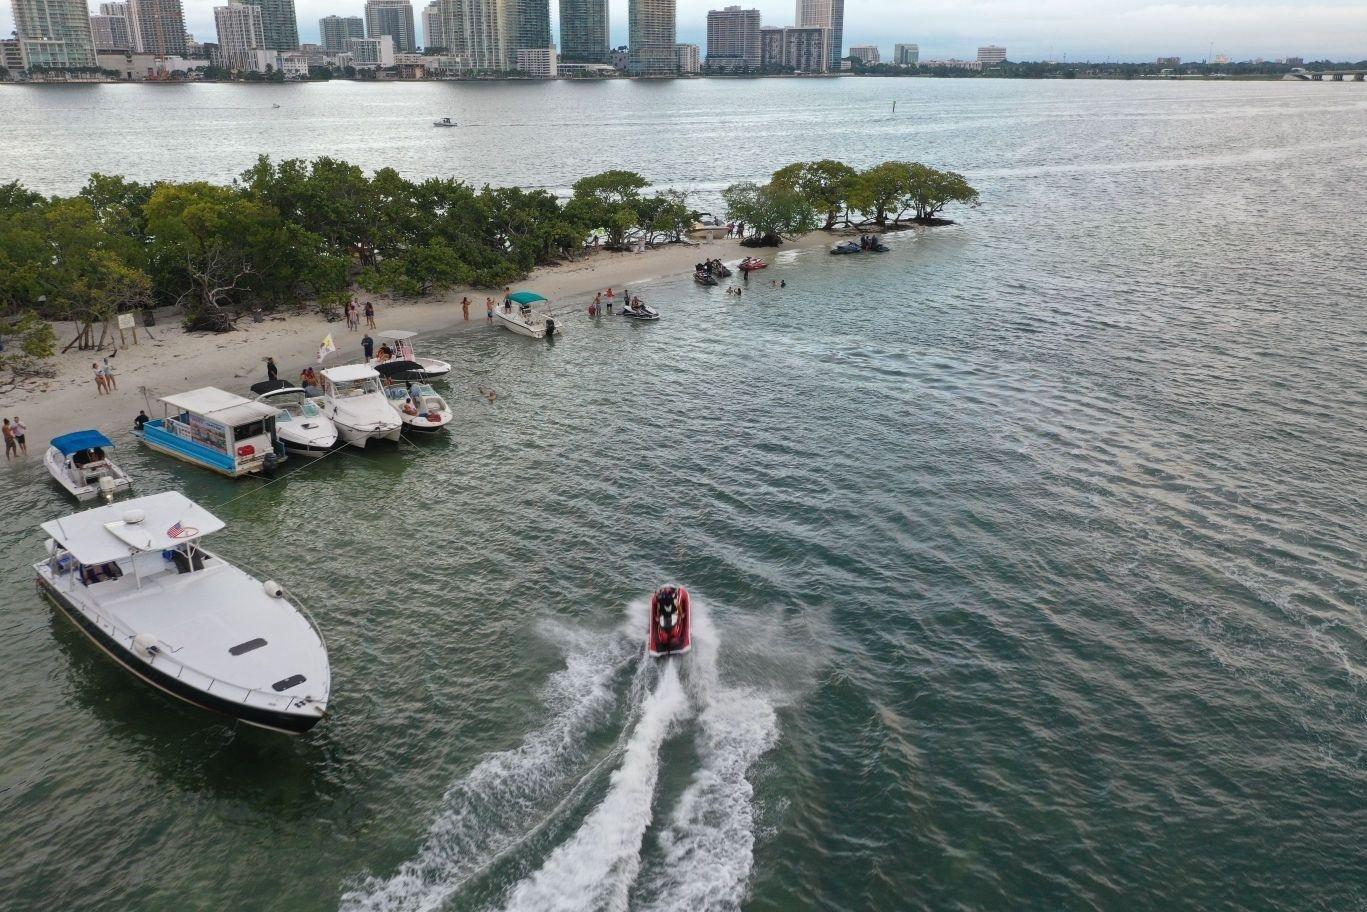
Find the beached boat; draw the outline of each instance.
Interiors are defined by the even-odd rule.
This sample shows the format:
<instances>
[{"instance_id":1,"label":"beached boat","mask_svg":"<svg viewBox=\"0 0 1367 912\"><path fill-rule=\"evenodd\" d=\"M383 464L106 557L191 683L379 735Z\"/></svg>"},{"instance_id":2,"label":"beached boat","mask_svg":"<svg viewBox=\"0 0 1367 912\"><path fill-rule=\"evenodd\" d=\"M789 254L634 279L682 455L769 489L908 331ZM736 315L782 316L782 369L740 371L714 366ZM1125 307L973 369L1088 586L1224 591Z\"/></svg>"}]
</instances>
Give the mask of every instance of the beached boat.
<instances>
[{"instance_id":1,"label":"beached boat","mask_svg":"<svg viewBox=\"0 0 1367 912\"><path fill-rule=\"evenodd\" d=\"M277 436L287 453L300 456L315 457L328 453L337 446L338 431L331 419L324 415L320 406L310 397L305 389L291 386L283 380L256 383L250 388L257 395L257 400L277 409L276 424Z\"/></svg>"},{"instance_id":2,"label":"beached boat","mask_svg":"<svg viewBox=\"0 0 1367 912\"><path fill-rule=\"evenodd\" d=\"M445 117L440 120L434 121L433 125L436 127L447 128L454 128L459 125L449 117Z\"/></svg>"},{"instance_id":3,"label":"beached boat","mask_svg":"<svg viewBox=\"0 0 1367 912\"><path fill-rule=\"evenodd\" d=\"M549 303L546 298L533 292L515 292L507 297L502 307L495 309L494 316L503 327L515 333L534 338L544 338L563 333L563 326L556 321L549 310Z\"/></svg>"},{"instance_id":4,"label":"beached boat","mask_svg":"<svg viewBox=\"0 0 1367 912\"><path fill-rule=\"evenodd\" d=\"M276 433L277 410L268 404L251 400L213 387L204 388L163 398L164 416L147 422L133 434L151 449L230 477L272 472L286 457Z\"/></svg>"},{"instance_id":5,"label":"beached boat","mask_svg":"<svg viewBox=\"0 0 1367 912\"><path fill-rule=\"evenodd\" d=\"M304 733L325 716L330 694L330 667L323 635L302 608L292 603L278 584L258 579L201 546L202 538L223 529L225 523L178 492L167 492L81 512L42 524L49 557L34 565L40 590L104 652L147 683L186 702L264 728L290 733Z\"/></svg>"},{"instance_id":6,"label":"beached boat","mask_svg":"<svg viewBox=\"0 0 1367 912\"><path fill-rule=\"evenodd\" d=\"M381 387L379 374L368 365L352 364L322 370L323 394L319 400L325 415L332 420L344 442L363 449L369 441L379 439L399 441L403 425L389 404Z\"/></svg>"},{"instance_id":7,"label":"beached boat","mask_svg":"<svg viewBox=\"0 0 1367 912\"><path fill-rule=\"evenodd\" d=\"M78 431L53 438L43 460L51 476L69 493L82 502L101 496L110 501L117 493L131 489L131 477L108 456L106 450L115 446L102 432L94 429Z\"/></svg>"},{"instance_id":8,"label":"beached boat","mask_svg":"<svg viewBox=\"0 0 1367 912\"><path fill-rule=\"evenodd\" d=\"M398 415L407 431L426 433L436 432L449 425L453 419L453 414L444 399L429 385L416 380L405 383L394 383L385 387L386 398Z\"/></svg>"},{"instance_id":9,"label":"beached boat","mask_svg":"<svg viewBox=\"0 0 1367 912\"><path fill-rule=\"evenodd\" d=\"M377 334L378 339L394 343L395 360L415 362L418 366L421 374L420 379L433 380L441 378L449 374L452 368L451 364L437 359L416 356L410 340L418 335L416 332L397 330L387 330ZM374 368L384 363L372 358L368 363Z\"/></svg>"}]
</instances>

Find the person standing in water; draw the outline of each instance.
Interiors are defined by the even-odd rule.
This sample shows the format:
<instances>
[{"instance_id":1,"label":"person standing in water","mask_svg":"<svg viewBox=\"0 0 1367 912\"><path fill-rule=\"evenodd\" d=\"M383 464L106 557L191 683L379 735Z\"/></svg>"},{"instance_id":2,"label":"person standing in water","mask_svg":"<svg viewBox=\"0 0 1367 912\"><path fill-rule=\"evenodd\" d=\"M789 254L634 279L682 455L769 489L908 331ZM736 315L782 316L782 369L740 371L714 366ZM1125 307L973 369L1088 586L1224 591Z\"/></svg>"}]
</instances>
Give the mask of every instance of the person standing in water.
<instances>
[{"instance_id":1,"label":"person standing in water","mask_svg":"<svg viewBox=\"0 0 1367 912\"><path fill-rule=\"evenodd\" d=\"M468 297L463 297L461 304L463 313L463 318L465 321L469 321L470 317L469 317L470 301Z\"/></svg>"}]
</instances>

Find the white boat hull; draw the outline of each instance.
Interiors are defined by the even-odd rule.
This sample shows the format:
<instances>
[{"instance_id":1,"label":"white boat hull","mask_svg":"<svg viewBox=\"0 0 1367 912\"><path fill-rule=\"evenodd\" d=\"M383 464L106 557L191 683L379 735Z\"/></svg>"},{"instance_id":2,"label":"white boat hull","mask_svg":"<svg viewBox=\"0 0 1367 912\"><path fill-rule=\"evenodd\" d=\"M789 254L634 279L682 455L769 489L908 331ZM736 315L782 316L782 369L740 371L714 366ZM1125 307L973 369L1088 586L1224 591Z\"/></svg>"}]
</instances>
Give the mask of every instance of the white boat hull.
<instances>
[{"instance_id":1,"label":"white boat hull","mask_svg":"<svg viewBox=\"0 0 1367 912\"><path fill-rule=\"evenodd\" d=\"M547 314L532 313L528 321L524 321L518 309L514 308L511 313L505 313L501 308L495 310L494 314L497 322L507 329L517 334L536 339L543 339L547 337ZM563 335L564 330L563 323L555 320L554 327L554 335L558 336Z\"/></svg>"},{"instance_id":2,"label":"white boat hull","mask_svg":"<svg viewBox=\"0 0 1367 912\"><path fill-rule=\"evenodd\" d=\"M49 447L44 456L45 466L54 480L65 490L79 501L83 502L95 499L103 492L98 483L90 484L80 484L72 476L72 469L67 463L67 459L54 447ZM131 478L111 460L106 458L105 463L108 469L104 476L112 479L107 491L111 497L120 493L130 491L132 485Z\"/></svg>"}]
</instances>

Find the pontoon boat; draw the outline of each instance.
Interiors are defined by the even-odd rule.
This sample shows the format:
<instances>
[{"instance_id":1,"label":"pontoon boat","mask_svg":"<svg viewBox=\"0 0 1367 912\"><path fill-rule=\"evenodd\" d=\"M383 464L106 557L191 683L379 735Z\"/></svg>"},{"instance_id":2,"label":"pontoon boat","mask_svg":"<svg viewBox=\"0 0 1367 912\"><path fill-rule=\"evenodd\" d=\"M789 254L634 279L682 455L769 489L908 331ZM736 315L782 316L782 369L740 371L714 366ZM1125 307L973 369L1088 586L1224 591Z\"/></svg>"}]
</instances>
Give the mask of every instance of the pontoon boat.
<instances>
[{"instance_id":1,"label":"pontoon boat","mask_svg":"<svg viewBox=\"0 0 1367 912\"><path fill-rule=\"evenodd\" d=\"M152 449L231 477L273 471L278 463L286 458L276 434L276 408L210 386L196 390L162 398L164 417L148 421L133 433Z\"/></svg>"}]
</instances>

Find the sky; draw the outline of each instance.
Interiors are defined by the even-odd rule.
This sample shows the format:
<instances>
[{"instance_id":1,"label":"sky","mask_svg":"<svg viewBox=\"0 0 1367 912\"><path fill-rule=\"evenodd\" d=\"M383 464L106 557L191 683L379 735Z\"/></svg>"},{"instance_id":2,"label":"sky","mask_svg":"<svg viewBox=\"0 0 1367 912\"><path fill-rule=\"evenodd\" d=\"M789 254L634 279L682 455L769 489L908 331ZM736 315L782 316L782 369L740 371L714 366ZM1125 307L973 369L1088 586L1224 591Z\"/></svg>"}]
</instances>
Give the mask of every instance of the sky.
<instances>
[{"instance_id":1,"label":"sky","mask_svg":"<svg viewBox=\"0 0 1367 912\"><path fill-rule=\"evenodd\" d=\"M1213 54L1229 54L1234 60L1299 56L1309 59L1367 60L1367 0L1108 0L846 0L845 46L876 43L888 57L895 42L919 43L922 58L973 57L979 44L1003 44L1012 60L1150 60L1159 55L1199 60ZM793 25L795 0L678 0L678 40L705 46L706 11L734 2L761 9L765 25ZM364 0L295 0L302 41L317 41L317 19L327 14L362 15ZM226 0L184 0L188 29L201 40L214 40L213 8ZM612 0L613 45L627 43L627 0ZM8 35L14 28L10 0L0 0L0 34ZM426 0L414 0L415 16ZM551 0L553 22L558 0Z\"/></svg>"}]
</instances>

